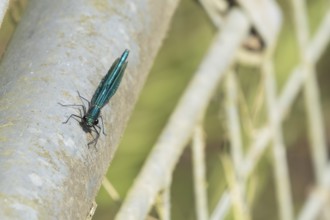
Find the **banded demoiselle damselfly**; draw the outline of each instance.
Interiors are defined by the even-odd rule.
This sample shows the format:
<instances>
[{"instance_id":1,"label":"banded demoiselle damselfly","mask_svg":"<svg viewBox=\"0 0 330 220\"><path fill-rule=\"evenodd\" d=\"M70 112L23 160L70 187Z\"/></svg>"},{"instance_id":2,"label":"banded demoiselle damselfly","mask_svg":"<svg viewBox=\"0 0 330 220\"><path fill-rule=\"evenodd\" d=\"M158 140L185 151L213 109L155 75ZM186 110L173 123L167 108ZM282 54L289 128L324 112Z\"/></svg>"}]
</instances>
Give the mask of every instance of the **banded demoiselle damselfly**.
<instances>
[{"instance_id":1,"label":"banded demoiselle damselfly","mask_svg":"<svg viewBox=\"0 0 330 220\"><path fill-rule=\"evenodd\" d=\"M72 107L77 106L82 107L83 113L82 115L80 108L79 111L81 115L71 114L65 122L62 123L66 124L71 118L73 118L78 121L83 130L87 133L90 133L92 136L92 131L96 132L96 137L92 137L94 139L88 143L88 147L92 144L96 144L100 135L100 130L102 130L105 136L104 130L103 121L101 114L101 109L108 103L110 99L116 92L122 79L125 69L127 65L127 58L129 54L129 50L126 49L121 56L115 60L108 72L101 81L94 94L90 102L78 93L78 95L81 100L83 105L66 105L59 103L61 105L67 107ZM100 117L103 129L98 125ZM88 109L84 104L83 100L88 103Z\"/></svg>"}]
</instances>

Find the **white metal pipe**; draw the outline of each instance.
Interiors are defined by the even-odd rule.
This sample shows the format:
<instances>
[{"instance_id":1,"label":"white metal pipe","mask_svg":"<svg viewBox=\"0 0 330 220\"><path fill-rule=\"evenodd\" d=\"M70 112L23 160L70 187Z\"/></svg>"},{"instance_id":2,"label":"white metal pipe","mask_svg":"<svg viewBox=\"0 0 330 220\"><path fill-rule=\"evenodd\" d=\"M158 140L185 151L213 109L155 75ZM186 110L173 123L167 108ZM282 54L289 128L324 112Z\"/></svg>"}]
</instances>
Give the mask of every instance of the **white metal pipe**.
<instances>
[{"instance_id":1,"label":"white metal pipe","mask_svg":"<svg viewBox=\"0 0 330 220\"><path fill-rule=\"evenodd\" d=\"M157 1L140 0L136 1L95 1L79 0L73 1L31 0L5 54L0 67L0 219L86 219L115 150L119 142L131 112L157 52L165 35L178 2L177 0ZM117 93L102 111L107 136L102 136L95 148L87 148L87 142L89 137L74 120L67 124L61 124L71 113L78 113L76 109L64 108L57 103L78 103L77 90L86 98L90 99L98 84L116 57L126 48L131 51L127 70Z\"/></svg>"}]
</instances>

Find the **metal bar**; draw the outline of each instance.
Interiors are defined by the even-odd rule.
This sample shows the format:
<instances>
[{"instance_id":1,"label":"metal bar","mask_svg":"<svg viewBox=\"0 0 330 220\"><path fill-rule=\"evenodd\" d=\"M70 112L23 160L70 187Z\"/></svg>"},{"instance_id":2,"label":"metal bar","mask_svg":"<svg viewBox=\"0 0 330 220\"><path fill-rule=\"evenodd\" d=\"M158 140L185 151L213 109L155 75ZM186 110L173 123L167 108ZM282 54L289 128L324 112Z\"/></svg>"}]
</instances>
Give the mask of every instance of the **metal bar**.
<instances>
[{"instance_id":1,"label":"metal bar","mask_svg":"<svg viewBox=\"0 0 330 220\"><path fill-rule=\"evenodd\" d=\"M215 208L210 217L210 220L214 220L225 219L226 216L228 212L230 207L231 207L231 199L230 195L228 191L225 191L222 195L221 199L218 202Z\"/></svg>"},{"instance_id":2,"label":"metal bar","mask_svg":"<svg viewBox=\"0 0 330 220\"><path fill-rule=\"evenodd\" d=\"M330 187L330 164L328 163L325 168L322 176L321 183L315 188L313 190L309 195L304 204L298 216L298 220L312 220L316 219L321 215L319 214L324 214L324 212L322 212L322 208L327 207L326 204L328 203Z\"/></svg>"},{"instance_id":3,"label":"metal bar","mask_svg":"<svg viewBox=\"0 0 330 220\"><path fill-rule=\"evenodd\" d=\"M226 78L226 100L227 124L229 132L229 136L231 145L231 151L230 151L232 162L227 162L227 166L226 165L226 157L223 158L223 167L226 167L227 167L226 172L227 179L233 200L235 210L237 210L238 219L251 219L249 207L246 200L246 182L240 177L242 177L241 173L239 169L243 161L243 148L241 132L238 109L237 108L238 94L237 96L238 91L237 82L235 72L229 71Z\"/></svg>"},{"instance_id":4,"label":"metal bar","mask_svg":"<svg viewBox=\"0 0 330 220\"><path fill-rule=\"evenodd\" d=\"M130 114L160 46L169 26L170 21L179 0L147 2L143 0L133 1L96 1L81 0L73 1L31 0L5 54L0 65L0 181L0 219L85 219L89 213L91 205L101 185L102 180L122 135ZM122 52L125 48L130 49L129 64L118 91L109 104L102 111L107 136L102 136L95 148L87 148L88 136L75 121L65 125L61 124L69 114L75 113L75 109L64 108L57 103L74 103L79 101L76 91L90 99L98 84L112 63Z\"/></svg>"},{"instance_id":5,"label":"metal bar","mask_svg":"<svg viewBox=\"0 0 330 220\"><path fill-rule=\"evenodd\" d=\"M171 174L184 148L190 139L193 129L201 116L207 107L212 95L225 72L235 59L236 52L245 38L247 34L249 26L249 19L240 11L234 8L230 13L222 30L216 37L206 57L186 91L157 142L142 169L133 186L128 194L127 198L116 217L117 220L143 219L147 214L164 182L165 178Z\"/></svg>"},{"instance_id":6,"label":"metal bar","mask_svg":"<svg viewBox=\"0 0 330 220\"><path fill-rule=\"evenodd\" d=\"M245 200L245 198L242 190L241 189L239 181L242 181L243 185L246 181L238 179L236 175L234 166L231 160L230 161L230 157L225 154L224 154L222 155L221 156L221 160L228 186L230 192L231 202L232 200L234 218L236 219L243 220L250 220L251 216L250 211Z\"/></svg>"},{"instance_id":7,"label":"metal bar","mask_svg":"<svg viewBox=\"0 0 330 220\"><path fill-rule=\"evenodd\" d=\"M205 156L205 141L201 124L198 124L195 129L193 134L192 153L194 185L195 199L196 214L198 220L208 220L208 209L206 185L207 185L206 179Z\"/></svg>"},{"instance_id":8,"label":"metal bar","mask_svg":"<svg viewBox=\"0 0 330 220\"><path fill-rule=\"evenodd\" d=\"M162 190L161 191L158 197L156 202L156 206L160 220L170 220L171 218L171 179L169 179L165 185L164 189Z\"/></svg>"},{"instance_id":9,"label":"metal bar","mask_svg":"<svg viewBox=\"0 0 330 220\"><path fill-rule=\"evenodd\" d=\"M276 94L277 92L274 69L273 64L270 57L267 56L263 62L262 67L262 71L264 75L264 82L266 94L266 99L268 116L273 138L273 144L272 148L273 152L273 157L274 171L277 190L277 199L280 215L280 219L285 220L289 220L294 219L292 193L290 185L290 180L288 168L286 152L283 137L281 122L278 117L277 100Z\"/></svg>"},{"instance_id":10,"label":"metal bar","mask_svg":"<svg viewBox=\"0 0 330 220\"><path fill-rule=\"evenodd\" d=\"M118 201L120 200L120 196L116 189L114 187L109 180L108 180L105 176L102 182L102 185L108 194L114 201Z\"/></svg>"},{"instance_id":11,"label":"metal bar","mask_svg":"<svg viewBox=\"0 0 330 220\"><path fill-rule=\"evenodd\" d=\"M231 154L235 169L240 167L241 162L242 164L243 156L243 148L241 132L239 117L237 106L237 88L236 79L233 71L229 71L229 72L226 78L226 108L227 116L228 120L227 121L231 146ZM237 169L236 172L239 179L241 176L239 172L241 171Z\"/></svg>"},{"instance_id":12,"label":"metal bar","mask_svg":"<svg viewBox=\"0 0 330 220\"><path fill-rule=\"evenodd\" d=\"M263 40L267 46L274 45L276 41L281 27L282 21L282 15L279 7L277 1L271 0L257 0L259 1L251 0L238 0L238 2L242 7L248 16L252 21L253 25L261 36Z\"/></svg>"},{"instance_id":13,"label":"metal bar","mask_svg":"<svg viewBox=\"0 0 330 220\"><path fill-rule=\"evenodd\" d=\"M304 87L305 107L307 111L307 115L309 132L310 145L312 156L312 162L314 166L314 170L317 184L321 186L327 162L327 152L325 128L322 110L321 109L321 104L316 73L315 62L310 61L306 51L305 46L309 41L310 36L306 3L302 0L292 0L293 12L296 31L296 35L298 42L300 58L303 64L302 69L304 77ZM329 219L330 213L328 209L324 209L322 213L322 218Z\"/></svg>"},{"instance_id":14,"label":"metal bar","mask_svg":"<svg viewBox=\"0 0 330 220\"><path fill-rule=\"evenodd\" d=\"M327 157L326 142L324 125L319 93L317 80L316 78L315 63L308 59L306 50L305 45L307 45L309 41L309 28L307 14L306 10L306 6L303 0L292 0L293 8L293 12L296 31L297 41L298 39L299 52L302 65L302 72L305 78L304 82L305 104L307 112L309 128L309 134L311 142L311 148L313 159L314 169L316 177L317 182L320 183L325 165L326 167Z\"/></svg>"}]
</instances>

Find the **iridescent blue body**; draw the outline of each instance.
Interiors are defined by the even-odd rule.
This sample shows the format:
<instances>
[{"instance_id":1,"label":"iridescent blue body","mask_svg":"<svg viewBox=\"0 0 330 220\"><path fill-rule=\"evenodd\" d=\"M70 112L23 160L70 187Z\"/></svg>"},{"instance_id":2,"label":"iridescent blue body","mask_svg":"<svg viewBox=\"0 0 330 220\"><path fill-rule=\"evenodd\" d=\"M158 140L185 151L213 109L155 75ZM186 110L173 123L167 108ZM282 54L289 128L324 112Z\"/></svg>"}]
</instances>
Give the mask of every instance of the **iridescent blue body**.
<instances>
[{"instance_id":1,"label":"iridescent blue body","mask_svg":"<svg viewBox=\"0 0 330 220\"><path fill-rule=\"evenodd\" d=\"M66 105L60 104L63 106L81 106L83 110L83 117L80 110L80 116L73 114L63 123L67 123L71 117L77 118L81 119L80 124L84 131L90 133L93 131L95 131L97 135L88 145L93 143L97 144L96 143L99 137L99 132L96 128L102 129L98 125L98 118L102 118L100 114L102 108L108 103L110 99L116 92L122 79L125 69L127 65L127 58L129 54L129 50L125 50L120 58L117 58L112 65L108 72L101 81L92 98L90 102L78 94L81 100L84 100L88 102L88 107L87 111L85 105Z\"/></svg>"},{"instance_id":2,"label":"iridescent blue body","mask_svg":"<svg viewBox=\"0 0 330 220\"><path fill-rule=\"evenodd\" d=\"M86 125L90 127L93 126L99 117L101 108L109 102L110 98L114 95L118 88L122 78L125 69L127 65L126 59L127 59L129 52L128 50L125 50L121 57L117 58L106 75L100 83L93 96L88 110L84 117L85 119Z\"/></svg>"}]
</instances>

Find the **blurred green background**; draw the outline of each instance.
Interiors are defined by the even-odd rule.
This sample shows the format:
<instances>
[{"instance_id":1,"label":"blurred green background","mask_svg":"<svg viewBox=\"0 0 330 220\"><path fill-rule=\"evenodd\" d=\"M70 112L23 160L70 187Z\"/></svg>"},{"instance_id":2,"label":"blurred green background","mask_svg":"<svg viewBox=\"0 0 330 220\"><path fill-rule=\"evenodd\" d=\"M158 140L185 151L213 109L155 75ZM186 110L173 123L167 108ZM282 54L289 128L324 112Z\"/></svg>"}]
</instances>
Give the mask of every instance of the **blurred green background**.
<instances>
[{"instance_id":1,"label":"blurred green background","mask_svg":"<svg viewBox=\"0 0 330 220\"><path fill-rule=\"evenodd\" d=\"M119 147L108 171L107 177L123 199L134 180L167 121L177 102L202 60L211 43L216 30L197 1L189 0L182 0L172 20L171 27L152 69ZM300 208L314 182L310 155L304 99L301 92L283 125L291 181L296 213ZM218 89L211 102L205 120L205 131L207 143L206 152L209 205L210 213L214 208L216 203L227 186L220 156L229 152L230 148L224 108L224 97L223 84L220 84ZM239 96L240 113L245 147L249 146L250 141L256 130L266 122L266 117L262 79L259 68L235 64L241 90ZM276 201L271 152L268 150L265 157L260 161L253 175L249 178L248 191L248 198L252 208L253 219L278 219L278 213ZM191 150L187 147L180 160L173 175L173 182L171 192L172 219L195 219L192 177ZM282 89L292 70L298 63L297 45L292 18L292 13L290 1L280 0L278 2L284 14L284 20L276 51L275 60L278 85L278 92ZM318 76L325 122L328 134L330 119L328 115L330 90L328 85L330 64L328 60L330 55L330 51L327 47L327 51L317 65ZM0 54L2 54L7 43L24 10L27 1L12 1L11 7L0 30ZM98 205L94 218L95 220L112 219L120 206L121 202L114 202L102 187L96 199ZM308 11L310 18L310 27L313 35L329 7L329 2L325 0L308 0ZM153 210L150 215L157 218L157 213ZM227 219L233 219L232 209Z\"/></svg>"}]
</instances>

